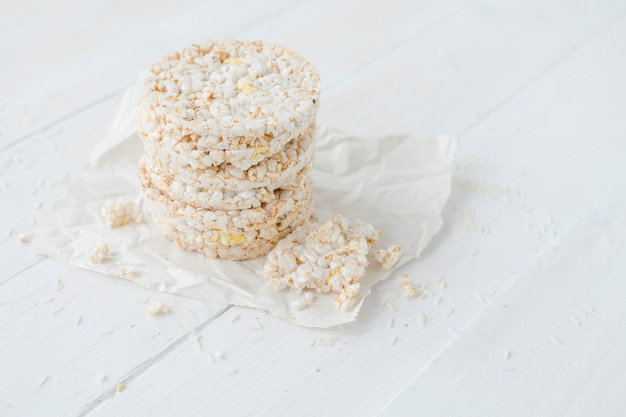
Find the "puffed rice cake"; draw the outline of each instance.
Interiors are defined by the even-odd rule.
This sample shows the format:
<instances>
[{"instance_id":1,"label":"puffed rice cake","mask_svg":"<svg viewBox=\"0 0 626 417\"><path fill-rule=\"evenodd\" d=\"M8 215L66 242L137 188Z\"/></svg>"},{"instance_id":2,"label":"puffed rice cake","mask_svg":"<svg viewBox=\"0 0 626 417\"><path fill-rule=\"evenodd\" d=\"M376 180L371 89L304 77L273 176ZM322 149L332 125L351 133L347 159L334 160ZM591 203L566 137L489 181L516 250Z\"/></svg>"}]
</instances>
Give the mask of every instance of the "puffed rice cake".
<instances>
[{"instance_id":1,"label":"puffed rice cake","mask_svg":"<svg viewBox=\"0 0 626 417\"><path fill-rule=\"evenodd\" d=\"M167 152L174 150L181 141L192 142L199 151L218 151L207 156L207 166L215 166L227 161L241 169L246 169L281 149L290 141L304 134L315 121L319 105L320 81L318 72L308 60L286 48L261 42L228 40L216 42L207 41L173 52L152 66L145 83L145 93L138 110L138 129L148 148L161 147ZM235 149L242 152L221 152Z\"/></svg>"},{"instance_id":2,"label":"puffed rice cake","mask_svg":"<svg viewBox=\"0 0 626 417\"><path fill-rule=\"evenodd\" d=\"M247 169L243 170L234 166L230 163L224 163L218 166L205 167L168 163L162 159L145 154L148 163L170 178L175 178L182 183L200 188L219 189L238 191L248 190L271 186L279 187L283 183L305 167L312 164L314 153L314 132L311 128L303 135L292 140L286 144L284 148Z\"/></svg>"},{"instance_id":3,"label":"puffed rice cake","mask_svg":"<svg viewBox=\"0 0 626 417\"><path fill-rule=\"evenodd\" d=\"M306 177L302 188L283 190L275 201L265 203L258 207L240 210L212 210L192 207L177 200L173 200L154 187L143 186L144 201L155 218L159 218L160 223L169 224L175 227L191 227L200 231L217 229L222 232L232 234L255 233L263 229L274 228L282 229L290 224L312 205L314 191L310 178Z\"/></svg>"},{"instance_id":4,"label":"puffed rice cake","mask_svg":"<svg viewBox=\"0 0 626 417\"><path fill-rule=\"evenodd\" d=\"M293 190L309 186L310 180L310 168L306 166L293 177L287 179L285 183L281 184L282 180L263 187L240 191L232 191L221 189L210 189L191 186L183 183L164 174L157 168L151 166L144 157L139 162L138 171L140 182L143 187L154 187L170 198L196 208L231 210L240 210L258 207L265 203L270 203L278 199L285 190Z\"/></svg>"},{"instance_id":5,"label":"puffed rice cake","mask_svg":"<svg viewBox=\"0 0 626 417\"><path fill-rule=\"evenodd\" d=\"M218 42L209 41L173 52L152 66L145 83L145 94L138 107L138 133L144 145L144 155L139 164L138 173L146 207L165 236L173 240L183 249L200 251L213 258L248 259L266 255L278 241L296 228L310 221L313 214L313 188L310 175L314 154L313 138L320 91L319 75L310 62L286 48L269 44L231 40Z\"/></svg>"},{"instance_id":6,"label":"puffed rice cake","mask_svg":"<svg viewBox=\"0 0 626 417\"><path fill-rule=\"evenodd\" d=\"M242 260L255 258L267 255L281 239L293 232L296 228L311 221L313 214L312 204L302 205L302 211L288 219L284 219L275 226L264 229L247 229L238 231L234 229L231 233L216 229L206 229L200 230L190 226L169 221L169 218L153 214L156 223L166 237L174 241L183 249L203 252L208 258L222 258L234 260Z\"/></svg>"}]
</instances>

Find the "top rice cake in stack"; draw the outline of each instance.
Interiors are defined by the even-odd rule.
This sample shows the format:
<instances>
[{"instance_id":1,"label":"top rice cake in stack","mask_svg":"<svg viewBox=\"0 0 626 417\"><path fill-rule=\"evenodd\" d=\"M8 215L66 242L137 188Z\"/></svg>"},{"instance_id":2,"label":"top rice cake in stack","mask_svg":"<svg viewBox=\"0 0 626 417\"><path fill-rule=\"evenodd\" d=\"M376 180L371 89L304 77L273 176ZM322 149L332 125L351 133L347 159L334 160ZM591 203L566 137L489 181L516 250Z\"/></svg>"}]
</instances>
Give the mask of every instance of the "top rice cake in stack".
<instances>
[{"instance_id":1,"label":"top rice cake in stack","mask_svg":"<svg viewBox=\"0 0 626 417\"><path fill-rule=\"evenodd\" d=\"M320 79L317 71L310 62L289 49L265 43L230 40L218 42L209 41L173 52L152 66L145 83L145 93L138 108L138 131L144 145L144 152L139 165L139 175L147 208L163 233L184 249L201 251L211 258L248 259L266 255L282 237L312 218L313 191L310 176L314 150L313 139L320 92Z\"/></svg>"}]
</instances>

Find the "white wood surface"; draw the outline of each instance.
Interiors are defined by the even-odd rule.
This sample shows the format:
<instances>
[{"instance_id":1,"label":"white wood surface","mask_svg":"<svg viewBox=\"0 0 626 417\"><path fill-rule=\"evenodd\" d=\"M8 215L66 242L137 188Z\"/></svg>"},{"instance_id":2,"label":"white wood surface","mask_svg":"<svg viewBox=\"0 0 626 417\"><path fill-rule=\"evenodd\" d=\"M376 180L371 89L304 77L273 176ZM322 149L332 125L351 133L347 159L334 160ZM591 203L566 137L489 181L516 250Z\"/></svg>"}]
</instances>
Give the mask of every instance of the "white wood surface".
<instances>
[{"instance_id":1,"label":"white wood surface","mask_svg":"<svg viewBox=\"0 0 626 417\"><path fill-rule=\"evenodd\" d=\"M626 53L626 2L606 0L495 1L475 0L357 2L309 1L228 2L187 0L178 2L101 1L85 2L65 0L57 2L29 1L17 8L0 5L0 376L0 416L220 415L471 416L626 416L626 340L623 332L626 310L620 296L626 291L626 165ZM302 329L257 310L217 305L155 293L122 281L75 269L29 252L28 245L16 243L18 234L28 235L33 212L61 197L66 177L76 175L96 142L107 132L124 90L147 65L168 51L203 38L254 38L285 44L311 58L323 76L323 100L319 122L364 135L411 132L433 134L460 133L453 193L443 213L445 226L419 261L408 264L375 289L355 324L327 330ZM387 302L406 273L410 281L427 287L433 295L417 300ZM163 301L173 312L159 317L147 317L145 302ZM418 325L419 314L429 317L425 326Z\"/></svg>"}]
</instances>

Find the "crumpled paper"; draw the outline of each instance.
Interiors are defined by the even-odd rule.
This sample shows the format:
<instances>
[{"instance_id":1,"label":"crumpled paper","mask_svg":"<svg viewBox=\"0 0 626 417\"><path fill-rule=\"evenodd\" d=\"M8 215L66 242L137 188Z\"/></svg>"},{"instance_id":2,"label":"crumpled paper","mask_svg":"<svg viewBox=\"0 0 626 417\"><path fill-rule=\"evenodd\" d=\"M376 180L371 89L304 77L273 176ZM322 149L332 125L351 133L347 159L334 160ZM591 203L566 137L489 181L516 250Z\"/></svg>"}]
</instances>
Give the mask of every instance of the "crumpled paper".
<instances>
[{"instance_id":1,"label":"crumpled paper","mask_svg":"<svg viewBox=\"0 0 626 417\"><path fill-rule=\"evenodd\" d=\"M374 262L370 262L355 306L347 311L339 310L334 301L335 294L315 294L315 301L307 308L297 311L291 309L291 303L304 298L302 294L276 290L263 276L264 258L245 261L234 261L210 259L199 253L181 250L172 242L162 237L147 213L144 221L113 229L108 228L99 211L106 201L118 199L133 200L139 211L143 209L136 169L137 162L143 150L136 132L136 106L143 88L139 83L128 90L108 136L97 145L88 164L68 188L67 196L56 203L50 212L40 215L32 242L33 250L75 266L119 277L121 269L136 271L140 275L127 279L156 291L166 292L214 303L231 304L262 309L300 325L315 327L329 327L354 321L364 300L375 284L392 275ZM442 225L441 211L451 191L452 160L456 145L455 137L448 135L430 139L408 135L396 135L379 138L361 138L328 127L318 127L316 134L316 158L312 176L315 188L316 221L324 221L337 214L371 223L384 234L371 251L397 244L403 247L398 266L418 257ZM90 252L100 242L107 243L111 250L110 261L100 264L90 261Z\"/></svg>"}]
</instances>

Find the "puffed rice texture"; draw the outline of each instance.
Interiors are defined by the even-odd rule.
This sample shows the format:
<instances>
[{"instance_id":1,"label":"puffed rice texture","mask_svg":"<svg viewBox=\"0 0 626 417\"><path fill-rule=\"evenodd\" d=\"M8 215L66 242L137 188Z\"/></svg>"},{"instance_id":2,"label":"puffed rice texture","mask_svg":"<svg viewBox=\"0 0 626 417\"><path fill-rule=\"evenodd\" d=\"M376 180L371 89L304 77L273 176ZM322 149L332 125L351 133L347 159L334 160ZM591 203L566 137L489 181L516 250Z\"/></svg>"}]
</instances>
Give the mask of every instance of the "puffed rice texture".
<instances>
[{"instance_id":1,"label":"puffed rice texture","mask_svg":"<svg viewBox=\"0 0 626 417\"><path fill-rule=\"evenodd\" d=\"M145 82L145 94L140 103L138 111L139 130L149 136L155 134L159 136L165 148L172 148L180 140L187 137L196 142L200 149L211 149L219 151L234 149L255 151L262 154L271 142L279 147L302 134L315 119L319 107L320 81L318 72L308 60L288 49L279 46L256 41L225 40L201 42L171 53L152 66Z\"/></svg>"},{"instance_id":2,"label":"puffed rice texture","mask_svg":"<svg viewBox=\"0 0 626 417\"><path fill-rule=\"evenodd\" d=\"M320 293L334 292L338 294L335 301L340 309L347 310L354 305L360 286L360 281L368 264L367 254L372 246L382 234L371 225L360 220L352 221L338 214L329 221L322 224L311 223L303 225L277 244L269 254L264 267L265 277L270 280L277 290L289 288L298 293L306 289L313 289Z\"/></svg>"}]
</instances>

